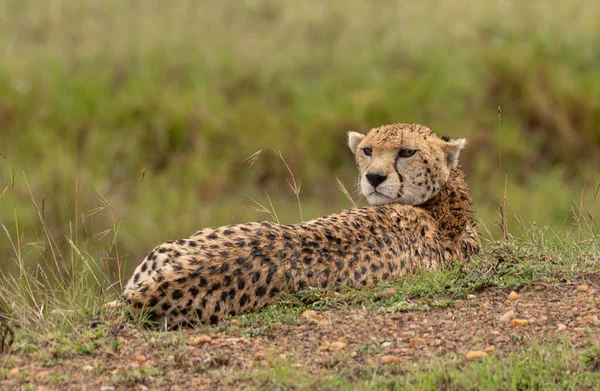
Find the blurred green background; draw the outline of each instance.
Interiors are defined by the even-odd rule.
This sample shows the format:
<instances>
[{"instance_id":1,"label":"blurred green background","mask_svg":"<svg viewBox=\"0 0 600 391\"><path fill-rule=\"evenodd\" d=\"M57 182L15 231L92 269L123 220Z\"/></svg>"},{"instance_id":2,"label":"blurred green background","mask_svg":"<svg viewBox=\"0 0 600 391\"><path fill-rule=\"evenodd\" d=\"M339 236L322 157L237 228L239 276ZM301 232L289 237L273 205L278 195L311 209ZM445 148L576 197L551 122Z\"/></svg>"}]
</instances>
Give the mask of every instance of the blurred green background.
<instances>
[{"instance_id":1,"label":"blurred green background","mask_svg":"<svg viewBox=\"0 0 600 391\"><path fill-rule=\"evenodd\" d=\"M600 219L600 201L594 202L600 171L600 6L597 0L553 1L314 1L299 2L234 0L216 1L43 0L39 1L6 0L0 1L0 154L0 191L7 187L0 200L0 222L5 227L0 240L0 268L13 271L16 256L33 265L44 260L73 257L72 241L80 252L109 265L117 257L132 267L156 244L189 235L202 227L270 218L253 210L248 196L268 205L266 190L282 222L298 222L301 218L286 166L270 148L280 150L302 188L300 195L305 221L352 205L337 187L336 175L356 197L356 167L346 145L346 132L396 122L423 123L439 133L470 140L461 157L471 186L482 231L497 235L498 208L506 192L511 211L509 228L516 236L522 233L514 215L526 225L549 226L549 233L568 234L573 223L572 211L581 201L593 218ZM264 148L258 160L251 166L243 159ZM44 227L31 201L32 194L45 221Z\"/></svg>"}]
</instances>

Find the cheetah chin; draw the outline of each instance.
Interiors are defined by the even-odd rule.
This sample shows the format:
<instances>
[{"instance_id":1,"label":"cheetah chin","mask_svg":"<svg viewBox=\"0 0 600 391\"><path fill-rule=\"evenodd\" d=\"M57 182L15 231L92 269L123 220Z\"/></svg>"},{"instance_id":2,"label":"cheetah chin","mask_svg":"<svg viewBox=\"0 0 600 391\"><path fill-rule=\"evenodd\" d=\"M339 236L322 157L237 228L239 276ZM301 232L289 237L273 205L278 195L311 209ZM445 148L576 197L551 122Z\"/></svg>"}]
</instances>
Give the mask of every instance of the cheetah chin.
<instances>
[{"instance_id":1,"label":"cheetah chin","mask_svg":"<svg viewBox=\"0 0 600 391\"><path fill-rule=\"evenodd\" d=\"M275 301L280 293L295 293L308 287L347 287L358 288L376 285L382 280L397 279L405 275L451 265L453 261L467 258L479 249L469 190L458 162L459 153L466 143L464 139L439 138L428 128L420 125L394 124L373 129L365 135L349 131L348 142L360 172L360 189L371 206L346 210L307 222L291 225L268 222L256 222L203 229L186 239L166 242L153 249L138 267L124 289L122 300L135 311L147 311L152 318L171 327L199 322L216 324L225 316L257 310Z\"/></svg>"}]
</instances>

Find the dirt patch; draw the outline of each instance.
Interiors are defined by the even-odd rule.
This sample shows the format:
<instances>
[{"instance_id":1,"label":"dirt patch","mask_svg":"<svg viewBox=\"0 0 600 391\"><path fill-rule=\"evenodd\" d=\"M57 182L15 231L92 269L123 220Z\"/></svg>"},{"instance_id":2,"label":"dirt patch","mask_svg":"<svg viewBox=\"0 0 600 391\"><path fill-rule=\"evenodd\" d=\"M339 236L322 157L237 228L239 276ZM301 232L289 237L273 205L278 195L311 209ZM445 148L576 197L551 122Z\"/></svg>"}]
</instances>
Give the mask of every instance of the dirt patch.
<instances>
[{"instance_id":1,"label":"dirt patch","mask_svg":"<svg viewBox=\"0 0 600 391\"><path fill-rule=\"evenodd\" d=\"M513 351L526 349L532 342L565 341L573 348L585 348L600 337L600 293L594 280L575 284L537 285L509 297L509 291L496 289L487 290L446 308L402 313L382 313L354 307L312 312L298 313L298 324L274 323L267 328L267 335L248 337L248 327L241 327L236 320L225 321L223 331L207 335L200 330L163 333L129 328L120 329L95 341L92 333L89 338L90 344L65 353L60 351L61 342L51 338L39 346L22 346L0 358L4 366L0 387L19 387L26 383L45 389L81 389L86 387L112 389L146 388L171 389L227 389L252 384L252 375L257 369L266 370L284 363L316 375L324 371L351 372L353 368L367 366L400 371L409 363L429 361L433 358L452 354L464 356L470 351L483 351L492 355L504 355Z\"/></svg>"}]
</instances>

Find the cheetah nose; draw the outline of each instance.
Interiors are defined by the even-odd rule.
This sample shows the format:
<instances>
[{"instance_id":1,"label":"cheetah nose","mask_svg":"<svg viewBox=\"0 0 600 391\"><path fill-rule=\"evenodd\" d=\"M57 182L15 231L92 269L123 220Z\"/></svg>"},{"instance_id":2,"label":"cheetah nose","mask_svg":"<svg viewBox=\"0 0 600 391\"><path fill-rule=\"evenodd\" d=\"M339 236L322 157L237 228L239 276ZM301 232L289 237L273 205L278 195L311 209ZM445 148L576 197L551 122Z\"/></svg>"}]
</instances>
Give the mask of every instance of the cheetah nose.
<instances>
[{"instance_id":1,"label":"cheetah nose","mask_svg":"<svg viewBox=\"0 0 600 391\"><path fill-rule=\"evenodd\" d=\"M370 184L375 188L380 184L387 179L387 176L376 173L370 173L366 175L366 177Z\"/></svg>"}]
</instances>

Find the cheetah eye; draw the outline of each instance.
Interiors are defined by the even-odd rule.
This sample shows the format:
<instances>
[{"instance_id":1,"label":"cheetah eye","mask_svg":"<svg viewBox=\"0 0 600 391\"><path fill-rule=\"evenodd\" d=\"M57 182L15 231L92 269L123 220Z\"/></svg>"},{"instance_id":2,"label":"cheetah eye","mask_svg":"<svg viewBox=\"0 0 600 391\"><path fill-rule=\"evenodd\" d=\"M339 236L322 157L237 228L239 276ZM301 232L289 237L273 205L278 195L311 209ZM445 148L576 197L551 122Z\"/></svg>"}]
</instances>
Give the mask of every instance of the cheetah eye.
<instances>
[{"instance_id":1,"label":"cheetah eye","mask_svg":"<svg viewBox=\"0 0 600 391\"><path fill-rule=\"evenodd\" d=\"M399 157L404 158L408 158L413 156L417 151L418 150L412 149L403 148L399 150L398 155Z\"/></svg>"},{"instance_id":2,"label":"cheetah eye","mask_svg":"<svg viewBox=\"0 0 600 391\"><path fill-rule=\"evenodd\" d=\"M372 154L372 148L368 147L366 147L362 149L364 154L367 156L371 156Z\"/></svg>"}]
</instances>

